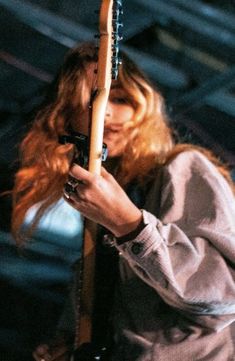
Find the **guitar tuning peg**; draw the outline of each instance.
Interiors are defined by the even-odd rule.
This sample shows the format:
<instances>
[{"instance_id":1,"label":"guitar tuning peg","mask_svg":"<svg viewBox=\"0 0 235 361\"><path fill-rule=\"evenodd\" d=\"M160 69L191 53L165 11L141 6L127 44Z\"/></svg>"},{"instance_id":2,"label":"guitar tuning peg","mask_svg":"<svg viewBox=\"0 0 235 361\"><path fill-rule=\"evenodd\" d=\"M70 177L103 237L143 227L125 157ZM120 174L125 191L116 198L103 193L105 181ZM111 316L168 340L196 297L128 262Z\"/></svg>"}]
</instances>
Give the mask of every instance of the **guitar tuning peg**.
<instances>
[{"instance_id":1,"label":"guitar tuning peg","mask_svg":"<svg viewBox=\"0 0 235 361\"><path fill-rule=\"evenodd\" d=\"M122 0L115 0L114 4L114 8L117 9L122 10Z\"/></svg>"},{"instance_id":2,"label":"guitar tuning peg","mask_svg":"<svg viewBox=\"0 0 235 361\"><path fill-rule=\"evenodd\" d=\"M118 33L118 31L121 30L119 29L123 27L123 23L121 22L119 22L113 21L113 31L114 33Z\"/></svg>"},{"instance_id":3,"label":"guitar tuning peg","mask_svg":"<svg viewBox=\"0 0 235 361\"><path fill-rule=\"evenodd\" d=\"M113 68L116 69L118 65L118 58L113 56L111 59L112 65Z\"/></svg>"},{"instance_id":4,"label":"guitar tuning peg","mask_svg":"<svg viewBox=\"0 0 235 361\"><path fill-rule=\"evenodd\" d=\"M118 76L118 70L116 69L112 69L111 74L113 80L116 80Z\"/></svg>"},{"instance_id":5,"label":"guitar tuning peg","mask_svg":"<svg viewBox=\"0 0 235 361\"><path fill-rule=\"evenodd\" d=\"M115 71L118 67L118 66L122 64L122 62L121 58L120 58L117 56L113 56L111 60L112 62L112 66Z\"/></svg>"},{"instance_id":6,"label":"guitar tuning peg","mask_svg":"<svg viewBox=\"0 0 235 361\"><path fill-rule=\"evenodd\" d=\"M112 48L112 51L113 57L118 57L119 52L119 48L116 44L116 46Z\"/></svg>"},{"instance_id":7,"label":"guitar tuning peg","mask_svg":"<svg viewBox=\"0 0 235 361\"><path fill-rule=\"evenodd\" d=\"M112 46L112 51L118 51L119 49L119 47L117 43L113 43Z\"/></svg>"},{"instance_id":8,"label":"guitar tuning peg","mask_svg":"<svg viewBox=\"0 0 235 361\"><path fill-rule=\"evenodd\" d=\"M117 49L119 46L119 42L117 38L118 37L113 34L112 37L113 41L113 50L116 51L114 49Z\"/></svg>"},{"instance_id":9,"label":"guitar tuning peg","mask_svg":"<svg viewBox=\"0 0 235 361\"><path fill-rule=\"evenodd\" d=\"M112 39L113 39L115 45L117 45L119 41L123 40L123 38L122 34L119 34L113 33Z\"/></svg>"},{"instance_id":10,"label":"guitar tuning peg","mask_svg":"<svg viewBox=\"0 0 235 361\"><path fill-rule=\"evenodd\" d=\"M123 15L123 9L121 8L117 8L113 10L113 15L119 17L121 15Z\"/></svg>"},{"instance_id":11,"label":"guitar tuning peg","mask_svg":"<svg viewBox=\"0 0 235 361\"><path fill-rule=\"evenodd\" d=\"M120 9L117 9L113 10L113 19L117 21L119 20L120 15L123 15L123 11L119 10Z\"/></svg>"},{"instance_id":12,"label":"guitar tuning peg","mask_svg":"<svg viewBox=\"0 0 235 361\"><path fill-rule=\"evenodd\" d=\"M123 39L122 30L121 28L123 27L123 23L119 22L120 23L114 23L113 26L113 31L112 35L113 39L116 39L116 44L119 40L120 41Z\"/></svg>"},{"instance_id":13,"label":"guitar tuning peg","mask_svg":"<svg viewBox=\"0 0 235 361\"><path fill-rule=\"evenodd\" d=\"M113 6L113 19L115 20L119 20L119 16L124 14L123 13L122 3L120 0L119 2L115 2Z\"/></svg>"}]
</instances>

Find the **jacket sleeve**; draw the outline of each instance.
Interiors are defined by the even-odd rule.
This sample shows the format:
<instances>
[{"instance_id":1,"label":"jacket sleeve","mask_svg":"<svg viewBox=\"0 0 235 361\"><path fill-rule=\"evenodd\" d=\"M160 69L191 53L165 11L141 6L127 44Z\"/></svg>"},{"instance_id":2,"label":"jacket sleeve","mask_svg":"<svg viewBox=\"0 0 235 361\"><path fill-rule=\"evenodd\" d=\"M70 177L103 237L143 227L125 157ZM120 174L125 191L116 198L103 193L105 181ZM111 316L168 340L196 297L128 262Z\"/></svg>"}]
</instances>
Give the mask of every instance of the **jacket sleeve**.
<instances>
[{"instance_id":1,"label":"jacket sleeve","mask_svg":"<svg viewBox=\"0 0 235 361\"><path fill-rule=\"evenodd\" d=\"M143 215L145 227L136 238L121 245L116 245L130 266L141 279L154 288L166 303L195 317L207 326L217 329L223 328L235 319L235 205L234 196L230 187L227 182L210 161L203 155L196 151L188 151L180 154L164 169L163 182L160 206L158 210L151 206L151 212L143 209Z\"/></svg>"}]
</instances>

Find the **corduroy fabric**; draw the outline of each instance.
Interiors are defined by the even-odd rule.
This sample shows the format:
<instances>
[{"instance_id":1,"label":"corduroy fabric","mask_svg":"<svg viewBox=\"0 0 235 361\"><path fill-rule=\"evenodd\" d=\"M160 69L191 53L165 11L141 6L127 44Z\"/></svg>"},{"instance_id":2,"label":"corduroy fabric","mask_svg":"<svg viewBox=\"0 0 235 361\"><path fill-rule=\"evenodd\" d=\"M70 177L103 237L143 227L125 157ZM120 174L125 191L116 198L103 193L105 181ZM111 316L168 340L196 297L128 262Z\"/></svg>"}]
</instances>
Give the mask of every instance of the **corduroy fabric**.
<instances>
[{"instance_id":1,"label":"corduroy fabric","mask_svg":"<svg viewBox=\"0 0 235 361\"><path fill-rule=\"evenodd\" d=\"M235 355L235 244L235 200L229 185L210 161L197 151L188 151L180 154L158 174L147 195L143 213L145 226L135 239L116 246L120 252L120 281L117 288L116 299L113 315L115 347L112 360L117 361L235 361Z\"/></svg>"}]
</instances>

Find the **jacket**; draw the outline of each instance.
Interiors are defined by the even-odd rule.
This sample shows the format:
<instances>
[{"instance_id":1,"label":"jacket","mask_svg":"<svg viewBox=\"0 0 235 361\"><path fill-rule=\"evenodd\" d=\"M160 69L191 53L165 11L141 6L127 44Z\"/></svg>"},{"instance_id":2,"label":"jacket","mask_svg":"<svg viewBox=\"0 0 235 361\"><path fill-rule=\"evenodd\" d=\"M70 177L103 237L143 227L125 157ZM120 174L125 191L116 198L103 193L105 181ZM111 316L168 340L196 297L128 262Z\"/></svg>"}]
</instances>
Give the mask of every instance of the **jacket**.
<instances>
[{"instance_id":1,"label":"jacket","mask_svg":"<svg viewBox=\"0 0 235 361\"><path fill-rule=\"evenodd\" d=\"M120 254L120 278L117 289L113 314L114 336L114 347L112 361L235 361L235 206L234 195L228 183L213 164L201 153L193 150L183 152L175 157L170 163L161 168L147 192L143 209L144 228L136 237L120 245L114 239L114 244Z\"/></svg>"}]
</instances>

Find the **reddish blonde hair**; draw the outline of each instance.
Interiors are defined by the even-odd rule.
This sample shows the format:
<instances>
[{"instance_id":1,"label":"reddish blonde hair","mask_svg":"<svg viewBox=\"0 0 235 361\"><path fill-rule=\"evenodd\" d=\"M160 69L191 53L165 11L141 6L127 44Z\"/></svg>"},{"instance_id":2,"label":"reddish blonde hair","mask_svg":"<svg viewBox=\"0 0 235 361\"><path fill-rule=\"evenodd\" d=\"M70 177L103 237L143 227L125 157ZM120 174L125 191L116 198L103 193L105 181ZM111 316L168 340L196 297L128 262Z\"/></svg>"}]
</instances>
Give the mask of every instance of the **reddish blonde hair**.
<instances>
[{"instance_id":1,"label":"reddish blonde hair","mask_svg":"<svg viewBox=\"0 0 235 361\"><path fill-rule=\"evenodd\" d=\"M97 51L93 44L85 44L69 52L62 67L54 87L52 95L47 103L38 114L32 127L20 146L21 162L21 167L15 177L15 186L13 190L13 200L12 231L17 240L20 240L20 229L23 223L27 210L35 204L41 202L32 226L32 230L41 217L62 195L64 183L66 182L74 150L72 145L61 145L58 141L59 136L67 133L72 121L79 119L79 115L84 111L91 93L95 86L95 76L92 80L87 70L90 65L97 61ZM154 90L150 83L136 66L127 56L123 54L123 61L119 71L118 83L125 89L127 96L135 111L132 120L126 124L125 130L130 140L122 157L119 162L117 176L119 183L124 186L134 179L142 181L151 170L164 164L170 159L186 149L196 148L192 145L186 145L174 146L171 129L169 128L162 97L158 91ZM230 181L229 173L221 164L217 164L223 175ZM207 153L210 159L216 163L217 161L211 154Z\"/></svg>"}]
</instances>

